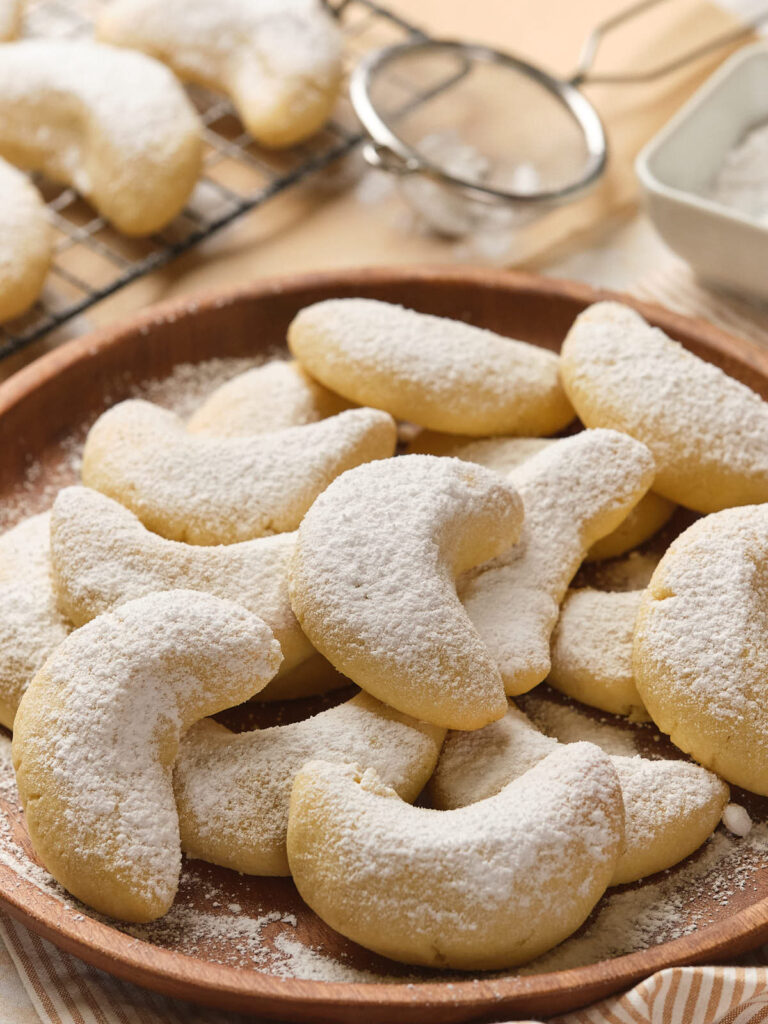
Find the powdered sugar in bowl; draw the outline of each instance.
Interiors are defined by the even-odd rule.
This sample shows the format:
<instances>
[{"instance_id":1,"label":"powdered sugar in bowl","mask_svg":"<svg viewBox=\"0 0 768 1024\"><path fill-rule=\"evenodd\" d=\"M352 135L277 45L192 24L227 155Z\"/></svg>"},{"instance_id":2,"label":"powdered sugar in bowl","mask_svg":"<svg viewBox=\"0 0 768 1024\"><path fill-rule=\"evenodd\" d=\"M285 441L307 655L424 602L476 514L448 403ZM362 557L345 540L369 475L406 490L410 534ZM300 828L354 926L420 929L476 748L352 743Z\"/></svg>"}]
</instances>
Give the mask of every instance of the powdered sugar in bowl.
<instances>
[{"instance_id":1,"label":"powdered sugar in bowl","mask_svg":"<svg viewBox=\"0 0 768 1024\"><path fill-rule=\"evenodd\" d=\"M705 282L768 300L768 278L764 272L768 257L768 108L768 45L762 42L742 48L719 68L667 125L642 149L635 166L650 217L667 244L688 262ZM765 196L765 211L762 206L761 194Z\"/></svg>"}]
</instances>

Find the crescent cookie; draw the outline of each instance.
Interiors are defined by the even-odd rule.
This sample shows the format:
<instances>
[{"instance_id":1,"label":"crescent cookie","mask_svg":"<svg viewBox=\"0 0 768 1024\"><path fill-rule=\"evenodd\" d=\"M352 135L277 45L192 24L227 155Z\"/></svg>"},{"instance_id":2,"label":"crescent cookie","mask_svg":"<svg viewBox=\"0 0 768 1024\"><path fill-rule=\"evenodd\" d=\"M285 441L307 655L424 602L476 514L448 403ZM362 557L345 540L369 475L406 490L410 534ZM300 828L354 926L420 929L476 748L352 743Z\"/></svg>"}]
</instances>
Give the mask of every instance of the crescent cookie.
<instances>
[{"instance_id":1,"label":"crescent cookie","mask_svg":"<svg viewBox=\"0 0 768 1024\"><path fill-rule=\"evenodd\" d=\"M328 418L349 409L350 404L312 379L297 363L280 360L274 360L236 376L215 390L186 423L189 432L219 437L245 437L304 425Z\"/></svg>"},{"instance_id":2,"label":"crescent cookie","mask_svg":"<svg viewBox=\"0 0 768 1024\"><path fill-rule=\"evenodd\" d=\"M562 381L582 421L589 427L609 427L626 432L646 444L656 460L657 475L653 488L669 499L701 513L768 500L768 404L747 387L691 353L656 328L650 327L636 311L615 302L596 303L577 318L562 347L561 366Z\"/></svg>"},{"instance_id":3,"label":"crescent cookie","mask_svg":"<svg viewBox=\"0 0 768 1024\"><path fill-rule=\"evenodd\" d=\"M634 643L634 669L637 688L654 722L681 749L737 786L768 796L768 710L765 699L766 617L768 613L768 589L764 567L768 554L768 504L729 509L700 519L674 541L660 562L643 597L637 618Z\"/></svg>"},{"instance_id":4,"label":"crescent cookie","mask_svg":"<svg viewBox=\"0 0 768 1024\"><path fill-rule=\"evenodd\" d=\"M58 610L51 579L50 554L50 513L43 513L25 520L0 536L0 724L12 730L18 704L31 679L51 652L63 641L72 627Z\"/></svg>"},{"instance_id":5,"label":"crescent cookie","mask_svg":"<svg viewBox=\"0 0 768 1024\"><path fill-rule=\"evenodd\" d=\"M505 550L520 534L523 507L513 486L481 466L428 456L407 455L361 466L340 476L315 502L301 523L290 571L290 597L295 614L310 641L338 670L376 697L400 711L439 726L472 729L503 715L507 706L499 672L457 597L455 575Z\"/></svg>"},{"instance_id":6,"label":"crescent cookie","mask_svg":"<svg viewBox=\"0 0 768 1024\"><path fill-rule=\"evenodd\" d=\"M575 416L559 382L558 358L553 352L454 320L420 313L393 304L361 298L323 300L300 311L288 329L288 344L292 353L314 378L353 402L384 409L397 418L439 431L471 435L504 434L553 434L567 425Z\"/></svg>"},{"instance_id":7,"label":"crescent cookie","mask_svg":"<svg viewBox=\"0 0 768 1024\"><path fill-rule=\"evenodd\" d=\"M0 193L2 200L0 207L0 321L9 320L25 312L35 301L41 292L50 262L53 246L53 232L47 219L42 197L25 175L0 159Z\"/></svg>"},{"instance_id":8,"label":"crescent cookie","mask_svg":"<svg viewBox=\"0 0 768 1024\"><path fill-rule=\"evenodd\" d=\"M199 719L242 702L257 693L276 672L281 660L279 645L263 621L234 603L196 592L176 591L151 595L98 618L70 635L54 652L30 684L17 712L12 749L18 787L34 849L48 870L72 894L96 910L127 921L150 921L166 913L175 897L181 865L179 830L171 773L182 733Z\"/></svg>"},{"instance_id":9,"label":"crescent cookie","mask_svg":"<svg viewBox=\"0 0 768 1024\"><path fill-rule=\"evenodd\" d=\"M125 603L157 591L183 589L200 591L235 601L263 619L273 631L283 651L283 671L287 672L311 656L312 648L295 619L288 597L287 572L295 544L295 534L283 534L227 546L197 546L166 540L148 531L130 511L100 493L84 487L67 487L59 492L51 513L51 558L54 584L60 610L78 626Z\"/></svg>"},{"instance_id":10,"label":"crescent cookie","mask_svg":"<svg viewBox=\"0 0 768 1024\"><path fill-rule=\"evenodd\" d=\"M528 459L560 441L553 438L495 437L480 439L422 431L408 447L407 451L454 457L478 463L507 476ZM630 511L621 524L614 530L593 544L586 555L587 562L617 557L642 544L668 522L675 510L675 504L649 490Z\"/></svg>"},{"instance_id":11,"label":"crescent cookie","mask_svg":"<svg viewBox=\"0 0 768 1024\"><path fill-rule=\"evenodd\" d=\"M616 715L628 716L632 721L647 721L649 717L636 687L632 662L634 627L643 592L639 590L619 592L603 591L590 588L570 589L563 602L551 642L551 666L547 681L553 688L585 704Z\"/></svg>"},{"instance_id":12,"label":"crescent cookie","mask_svg":"<svg viewBox=\"0 0 768 1024\"><path fill-rule=\"evenodd\" d=\"M75 187L115 228L128 235L146 235L161 229L182 209L198 178L202 156L201 122L181 86L167 68L143 54L90 42L32 39L0 45L0 155L19 167L42 171L50 178Z\"/></svg>"},{"instance_id":13,"label":"crescent cookie","mask_svg":"<svg viewBox=\"0 0 768 1024\"><path fill-rule=\"evenodd\" d=\"M345 703L300 722L236 735L212 720L201 721L184 736L174 771L174 783L181 830L182 849L190 856L254 875L289 875L286 847L289 802L294 776L305 763L319 757L329 761L355 762L375 769L385 784L393 787L402 799L410 803L418 796L435 768L445 731L398 713L364 692Z\"/></svg>"},{"instance_id":14,"label":"crescent cookie","mask_svg":"<svg viewBox=\"0 0 768 1024\"><path fill-rule=\"evenodd\" d=\"M316 132L332 113L341 83L341 38L337 26L319 0L183 0L116 0L103 8L97 26L98 35L106 41L146 52L168 64L184 80L193 81L229 95L248 132L259 142L273 148L296 144Z\"/></svg>"},{"instance_id":15,"label":"crescent cookie","mask_svg":"<svg viewBox=\"0 0 768 1024\"><path fill-rule=\"evenodd\" d=\"M613 885L626 884L670 867L687 857L702 845L715 829L729 800L729 789L716 775L699 766L686 761L653 760L612 754L610 758L620 781L625 813L625 842L609 883ZM564 749L558 739L542 734L523 713L511 704L505 718L473 733L450 732L447 736L437 769L430 783L430 795L436 808L446 810L472 805L480 806L514 780L522 777L555 750ZM590 722L590 738L600 747L600 737L595 735L595 722Z\"/></svg>"},{"instance_id":16,"label":"crescent cookie","mask_svg":"<svg viewBox=\"0 0 768 1024\"><path fill-rule=\"evenodd\" d=\"M112 407L99 418L89 432L83 453L82 482L118 501L135 513L147 528L166 538L198 545L228 544L295 529L318 494L340 473L363 462L393 455L396 443L396 427L390 415L373 409L353 409L320 422L248 438L212 438L188 433L180 419L170 411L143 400L129 400Z\"/></svg>"},{"instance_id":17,"label":"crescent cookie","mask_svg":"<svg viewBox=\"0 0 768 1024\"><path fill-rule=\"evenodd\" d=\"M509 474L523 498L525 517L520 542L497 559L479 566L458 582L459 597L501 672L508 695L524 693L545 679L550 669L550 640L566 590L590 546L615 528L646 492L654 477L653 460L646 446L624 434L607 430L589 430L562 440L531 458Z\"/></svg>"},{"instance_id":18,"label":"crescent cookie","mask_svg":"<svg viewBox=\"0 0 768 1024\"><path fill-rule=\"evenodd\" d=\"M288 832L288 857L293 879L302 898L332 928L365 947L390 958L413 964L467 970L506 968L531 960L569 936L583 923L610 881L623 841L623 806L618 779L610 759L591 743L562 747L489 800L449 812L409 806L371 770L313 760L296 775L291 799Z\"/></svg>"}]
</instances>

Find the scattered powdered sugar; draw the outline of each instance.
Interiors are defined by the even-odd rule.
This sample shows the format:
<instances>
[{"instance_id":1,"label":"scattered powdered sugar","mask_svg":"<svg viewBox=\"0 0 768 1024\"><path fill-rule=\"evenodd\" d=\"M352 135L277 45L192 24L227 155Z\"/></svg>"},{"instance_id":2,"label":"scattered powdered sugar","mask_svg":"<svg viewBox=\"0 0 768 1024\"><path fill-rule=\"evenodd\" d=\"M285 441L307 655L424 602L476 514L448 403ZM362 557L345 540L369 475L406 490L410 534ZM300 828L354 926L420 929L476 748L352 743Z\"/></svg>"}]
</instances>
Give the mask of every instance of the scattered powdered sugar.
<instances>
[{"instance_id":1,"label":"scattered powdered sugar","mask_svg":"<svg viewBox=\"0 0 768 1024\"><path fill-rule=\"evenodd\" d=\"M762 822L744 839L736 839L718 831L698 853L680 865L649 880L618 891L609 891L582 929L555 949L520 969L519 974L528 975L570 969L638 951L688 935L726 916L730 903L745 906L742 895L758 889L754 877L764 863L768 849L768 823Z\"/></svg>"},{"instance_id":2,"label":"scattered powdered sugar","mask_svg":"<svg viewBox=\"0 0 768 1024\"><path fill-rule=\"evenodd\" d=\"M50 508L60 489L80 480L83 446L91 423L86 419L47 450L42 461L31 457L24 478L12 492L3 495L0 505L0 530L6 530L24 518ZM215 358L195 363L182 363L175 366L168 375L160 379L151 378L136 385L127 373L124 379L118 379L113 386L121 399L128 391L133 397L146 399L173 411L182 417L190 416L205 397L232 377L262 363L265 356L241 358ZM111 405L116 398L107 393L103 397L105 406Z\"/></svg>"},{"instance_id":3,"label":"scattered powdered sugar","mask_svg":"<svg viewBox=\"0 0 768 1024\"><path fill-rule=\"evenodd\" d=\"M181 363L176 365L167 376L159 379L150 379L132 387L132 397L146 400L170 410L183 419L193 415L205 399L232 379L262 365L273 365L277 362L283 363L284 359L268 361L268 357L217 357L197 363Z\"/></svg>"},{"instance_id":4,"label":"scattered powdered sugar","mask_svg":"<svg viewBox=\"0 0 768 1024\"><path fill-rule=\"evenodd\" d=\"M723 825L731 832L737 836L744 837L750 833L753 823L749 813L746 808L739 804L735 803L729 803L726 807L723 813L722 818Z\"/></svg>"}]
</instances>

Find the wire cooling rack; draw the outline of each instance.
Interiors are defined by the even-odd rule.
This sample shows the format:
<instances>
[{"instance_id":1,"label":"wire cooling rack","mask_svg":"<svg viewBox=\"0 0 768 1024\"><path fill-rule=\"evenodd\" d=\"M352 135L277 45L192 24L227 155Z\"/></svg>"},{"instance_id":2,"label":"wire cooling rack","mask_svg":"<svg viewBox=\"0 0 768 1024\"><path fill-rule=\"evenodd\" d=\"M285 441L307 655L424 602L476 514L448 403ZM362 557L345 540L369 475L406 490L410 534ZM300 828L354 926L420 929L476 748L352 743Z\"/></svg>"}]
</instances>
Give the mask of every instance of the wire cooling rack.
<instances>
[{"instance_id":1,"label":"wire cooling rack","mask_svg":"<svg viewBox=\"0 0 768 1024\"><path fill-rule=\"evenodd\" d=\"M333 119L310 141L285 151L271 151L260 148L244 130L231 104L221 96L194 85L187 90L203 121L205 150L203 172L185 210L161 232L140 240L120 235L71 189L35 177L35 183L42 192L55 233L54 257L41 299L23 316L0 327L0 358L17 351L138 278L166 264L239 217L349 153L363 137L344 90ZM348 72L366 52L424 33L370 0L340 0L331 6L343 31L345 68ZM28 0L24 35L83 39L92 36L94 16L101 0ZM434 87L426 93L414 85L400 82L402 110L411 109L436 91Z\"/></svg>"}]
</instances>

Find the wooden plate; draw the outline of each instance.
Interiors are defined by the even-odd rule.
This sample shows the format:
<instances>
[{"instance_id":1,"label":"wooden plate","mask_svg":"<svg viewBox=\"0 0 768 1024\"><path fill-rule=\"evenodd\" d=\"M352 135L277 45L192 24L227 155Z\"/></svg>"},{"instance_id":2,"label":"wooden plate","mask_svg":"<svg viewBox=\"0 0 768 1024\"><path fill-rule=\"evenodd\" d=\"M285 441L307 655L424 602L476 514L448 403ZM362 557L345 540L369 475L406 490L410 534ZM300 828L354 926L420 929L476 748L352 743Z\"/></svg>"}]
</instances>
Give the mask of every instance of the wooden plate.
<instances>
[{"instance_id":1,"label":"wooden plate","mask_svg":"<svg viewBox=\"0 0 768 1024\"><path fill-rule=\"evenodd\" d=\"M164 993L223 1008L292 1021L451 1021L551 1014L587 1004L664 967L729 958L768 939L768 868L753 864L744 883L723 896L703 885L695 900L696 920L712 922L685 936L609 960L543 974L482 976L423 974L413 979L406 970L370 955L337 936L303 906L289 879L253 879L196 862L186 863L179 906L204 908L212 919L221 912L220 926L190 948L183 932L156 931L152 942L133 936L61 899L6 863L0 863L0 902L11 915L64 949L109 972ZM259 283L233 292L182 300L151 309L123 324L74 341L40 359L0 386L0 505L15 501L20 491L44 508L56 488L74 477L63 440L109 404L127 396L137 381L165 377L177 364L223 356L250 355L282 346L288 323L301 306L328 297L360 295L402 303L421 310L467 321L556 350L575 315L589 303L608 296L584 286L510 273L419 268L321 274ZM260 919L271 910L279 912L261 929L265 950L272 948L282 932L316 957L340 957L347 966L388 975L386 982L335 982L279 977L264 971L243 946L242 935L226 933L234 904L240 920ZM624 298L696 354L715 363L768 398L768 354L711 326ZM1 803L4 817L22 847L32 854L18 807L8 798ZM758 817L768 819L765 802L740 796Z\"/></svg>"}]
</instances>

